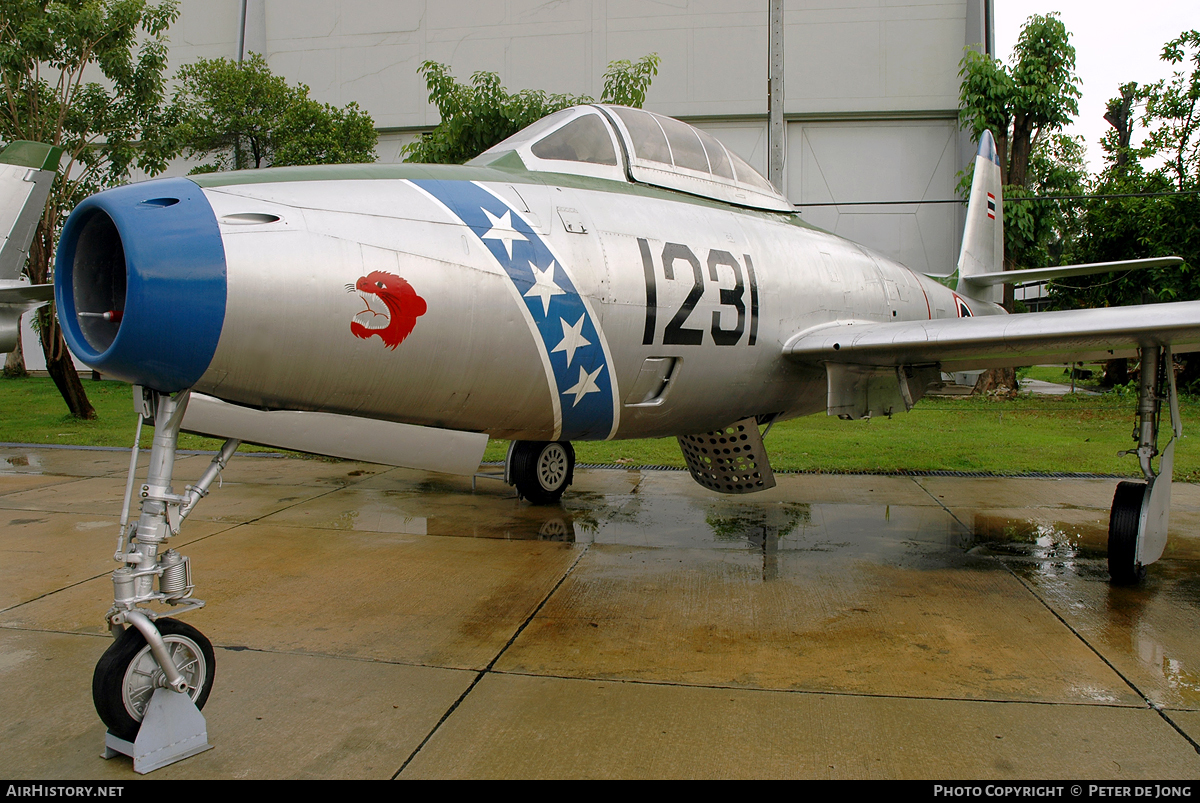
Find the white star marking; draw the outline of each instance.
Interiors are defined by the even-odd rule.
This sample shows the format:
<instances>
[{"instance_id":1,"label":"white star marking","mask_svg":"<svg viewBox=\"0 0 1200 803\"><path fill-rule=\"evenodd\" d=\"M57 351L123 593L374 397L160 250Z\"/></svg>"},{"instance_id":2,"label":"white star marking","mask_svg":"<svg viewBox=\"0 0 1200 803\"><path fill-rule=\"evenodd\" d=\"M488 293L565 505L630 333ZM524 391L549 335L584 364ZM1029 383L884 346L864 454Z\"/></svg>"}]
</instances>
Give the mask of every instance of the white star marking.
<instances>
[{"instance_id":1,"label":"white star marking","mask_svg":"<svg viewBox=\"0 0 1200 803\"><path fill-rule=\"evenodd\" d=\"M573 326L568 324L565 319L560 319L563 334L563 338L560 342L550 353L565 352L567 356L567 366L569 367L573 359L574 354L577 348L592 344L581 334L585 315L581 315L579 319Z\"/></svg>"},{"instance_id":2,"label":"white star marking","mask_svg":"<svg viewBox=\"0 0 1200 803\"><path fill-rule=\"evenodd\" d=\"M596 392L600 390L594 381L605 366L601 365L594 372L588 373L581 365L578 382L574 386L563 392L563 395L575 394L575 398L572 407L577 406L580 400L589 393Z\"/></svg>"},{"instance_id":3,"label":"white star marking","mask_svg":"<svg viewBox=\"0 0 1200 803\"><path fill-rule=\"evenodd\" d=\"M482 235L481 239L489 239L500 240L504 245L509 258L512 258L512 241L527 241L526 237L513 228L511 221L511 213L508 209L501 218L493 215L486 209L480 208L490 221L492 227L489 231Z\"/></svg>"},{"instance_id":4,"label":"white star marking","mask_svg":"<svg viewBox=\"0 0 1200 803\"><path fill-rule=\"evenodd\" d=\"M554 281L554 272L556 264L553 260L545 271L540 271L533 262L529 263L535 278L535 284L523 296L527 298L538 296L541 300L543 307L543 314L547 315L551 296L565 293Z\"/></svg>"}]
</instances>

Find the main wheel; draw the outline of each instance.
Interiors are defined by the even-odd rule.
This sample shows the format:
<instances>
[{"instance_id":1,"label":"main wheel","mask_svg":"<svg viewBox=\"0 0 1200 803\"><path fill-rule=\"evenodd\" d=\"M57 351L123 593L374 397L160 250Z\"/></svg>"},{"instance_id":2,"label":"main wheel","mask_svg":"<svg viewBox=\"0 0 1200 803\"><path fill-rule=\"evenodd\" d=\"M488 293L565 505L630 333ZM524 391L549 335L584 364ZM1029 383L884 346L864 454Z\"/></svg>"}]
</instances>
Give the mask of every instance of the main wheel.
<instances>
[{"instance_id":1,"label":"main wheel","mask_svg":"<svg viewBox=\"0 0 1200 803\"><path fill-rule=\"evenodd\" d=\"M156 688L169 688L164 675L143 635L136 627L128 626L98 661L93 678L93 699L97 712L112 734L128 741L135 740L151 697ZM156 622L174 665L187 682L187 693L199 709L204 707L212 687L215 669L215 660L211 642L196 629L178 620L163 618Z\"/></svg>"},{"instance_id":2,"label":"main wheel","mask_svg":"<svg viewBox=\"0 0 1200 803\"><path fill-rule=\"evenodd\" d=\"M1112 584L1123 585L1133 584L1143 580L1147 569L1136 560L1138 530L1144 496L1150 491L1146 483L1123 481L1118 484L1110 514L1108 545L1108 565Z\"/></svg>"},{"instance_id":3,"label":"main wheel","mask_svg":"<svg viewBox=\"0 0 1200 803\"><path fill-rule=\"evenodd\" d=\"M551 504L557 502L572 481L575 458L573 448L569 442L532 442L520 441L515 444L511 456L510 473L519 494L534 504Z\"/></svg>"}]
</instances>

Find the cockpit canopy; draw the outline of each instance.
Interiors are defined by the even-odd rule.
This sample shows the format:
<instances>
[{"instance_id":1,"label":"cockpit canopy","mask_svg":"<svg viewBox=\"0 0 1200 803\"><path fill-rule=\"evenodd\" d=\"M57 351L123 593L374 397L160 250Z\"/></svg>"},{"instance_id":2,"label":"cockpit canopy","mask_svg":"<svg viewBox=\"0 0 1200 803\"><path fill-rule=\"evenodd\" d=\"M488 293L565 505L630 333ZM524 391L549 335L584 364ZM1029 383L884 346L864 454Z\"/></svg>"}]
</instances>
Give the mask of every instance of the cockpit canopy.
<instances>
[{"instance_id":1,"label":"cockpit canopy","mask_svg":"<svg viewBox=\"0 0 1200 803\"><path fill-rule=\"evenodd\" d=\"M481 154L470 164L488 164L513 151L530 171L562 173L642 183L683 192L741 206L774 211L792 211L792 204L756 171L708 133L680 121L648 111L621 106L593 105L569 108L547 116Z\"/></svg>"}]
</instances>

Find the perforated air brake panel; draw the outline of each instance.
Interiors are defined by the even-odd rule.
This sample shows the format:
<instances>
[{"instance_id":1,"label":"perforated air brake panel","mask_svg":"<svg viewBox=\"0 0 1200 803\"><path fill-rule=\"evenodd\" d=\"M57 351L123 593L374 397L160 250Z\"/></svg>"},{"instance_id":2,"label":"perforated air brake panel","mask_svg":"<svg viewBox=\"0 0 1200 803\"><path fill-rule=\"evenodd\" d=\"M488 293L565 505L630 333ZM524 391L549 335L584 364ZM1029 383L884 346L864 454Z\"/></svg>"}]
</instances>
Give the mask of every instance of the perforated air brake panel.
<instances>
[{"instance_id":1,"label":"perforated air brake panel","mask_svg":"<svg viewBox=\"0 0 1200 803\"><path fill-rule=\"evenodd\" d=\"M704 487L723 493L736 494L750 493L771 488L776 484L755 418L751 417L742 420L724 429L705 433L678 437L685 460L694 479Z\"/></svg>"}]
</instances>

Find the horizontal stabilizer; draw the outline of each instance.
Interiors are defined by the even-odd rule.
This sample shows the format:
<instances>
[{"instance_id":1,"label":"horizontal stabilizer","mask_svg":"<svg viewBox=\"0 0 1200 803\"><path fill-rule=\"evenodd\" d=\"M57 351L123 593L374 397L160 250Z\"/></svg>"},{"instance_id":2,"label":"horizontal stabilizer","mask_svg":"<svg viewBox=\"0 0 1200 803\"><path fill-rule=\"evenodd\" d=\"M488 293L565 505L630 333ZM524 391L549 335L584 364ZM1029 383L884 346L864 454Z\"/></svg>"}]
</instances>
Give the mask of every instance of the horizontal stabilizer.
<instances>
[{"instance_id":1,"label":"horizontal stabilizer","mask_svg":"<svg viewBox=\"0 0 1200 803\"><path fill-rule=\"evenodd\" d=\"M1096 309L954 318L892 323L855 322L835 323L799 333L785 344L782 355L794 361L813 363L835 362L871 366L937 365L947 371L1069 362L1130 356L1140 347L1171 345L1175 352L1200 351L1200 301Z\"/></svg>"},{"instance_id":2,"label":"horizontal stabilizer","mask_svg":"<svg viewBox=\"0 0 1200 803\"><path fill-rule=\"evenodd\" d=\"M964 281L970 284L984 286L1004 284L1027 284L1069 277L1141 269L1182 265L1185 261L1179 256L1081 264L1035 269L982 273L964 277Z\"/></svg>"},{"instance_id":3,"label":"horizontal stabilizer","mask_svg":"<svg viewBox=\"0 0 1200 803\"><path fill-rule=\"evenodd\" d=\"M204 394L192 393L182 425L182 430L222 438L235 438L245 442L372 463L469 476L477 472L488 441L487 434L448 430L317 412L283 411L263 411L228 403Z\"/></svg>"},{"instance_id":4,"label":"horizontal stabilizer","mask_svg":"<svg viewBox=\"0 0 1200 803\"><path fill-rule=\"evenodd\" d=\"M39 306L54 300L54 284L33 285L16 282L12 283L0 282L0 306L19 306L25 309Z\"/></svg>"},{"instance_id":5,"label":"horizontal stabilizer","mask_svg":"<svg viewBox=\"0 0 1200 803\"><path fill-rule=\"evenodd\" d=\"M19 336L20 319L23 314L52 301L54 297L54 286L49 284L41 285L33 285L16 281L0 281L0 353L10 352L15 349Z\"/></svg>"}]
</instances>

